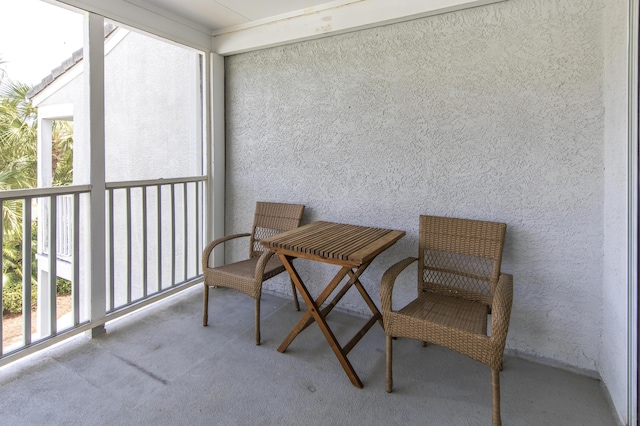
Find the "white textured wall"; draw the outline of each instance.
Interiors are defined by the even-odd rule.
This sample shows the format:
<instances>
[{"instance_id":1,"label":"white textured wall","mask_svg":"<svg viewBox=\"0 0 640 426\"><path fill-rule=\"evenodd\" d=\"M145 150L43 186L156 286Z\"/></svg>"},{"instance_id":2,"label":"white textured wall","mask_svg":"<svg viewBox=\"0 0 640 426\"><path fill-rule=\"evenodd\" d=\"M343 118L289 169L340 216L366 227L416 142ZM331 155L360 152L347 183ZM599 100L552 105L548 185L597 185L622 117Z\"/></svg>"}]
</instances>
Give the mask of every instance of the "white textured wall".
<instances>
[{"instance_id":1,"label":"white textured wall","mask_svg":"<svg viewBox=\"0 0 640 426\"><path fill-rule=\"evenodd\" d=\"M134 180L194 176L202 174L201 113L197 106L201 103L198 54L183 47L158 40L145 34L131 32L105 57L105 114L107 181Z\"/></svg>"},{"instance_id":2,"label":"white textured wall","mask_svg":"<svg viewBox=\"0 0 640 426\"><path fill-rule=\"evenodd\" d=\"M515 276L515 299L507 348L587 370L597 371L601 336L603 268L603 140L604 130L602 33L604 2L588 0L512 0L508 2L324 39L227 57L227 233L249 229L255 200L306 203L305 222L320 219L406 230L409 235L377 259L362 279L377 301L380 276L392 262L417 252L418 215L433 214L503 221L508 224L503 270ZM313 281L312 288L317 293L334 269L300 263L301 274ZM286 276L266 284L266 290L288 292ZM365 310L357 297L348 298L346 308ZM228 254L231 259L245 254L246 248L233 247ZM401 293L413 296L414 280Z\"/></svg>"}]
</instances>

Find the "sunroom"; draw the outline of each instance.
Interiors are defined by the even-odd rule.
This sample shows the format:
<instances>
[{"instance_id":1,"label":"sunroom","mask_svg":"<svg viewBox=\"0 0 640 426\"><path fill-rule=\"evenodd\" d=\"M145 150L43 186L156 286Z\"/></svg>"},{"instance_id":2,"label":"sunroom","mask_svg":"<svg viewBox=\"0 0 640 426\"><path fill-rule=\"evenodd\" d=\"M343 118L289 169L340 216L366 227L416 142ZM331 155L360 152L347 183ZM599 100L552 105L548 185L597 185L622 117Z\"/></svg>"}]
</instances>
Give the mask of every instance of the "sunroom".
<instances>
[{"instance_id":1,"label":"sunroom","mask_svg":"<svg viewBox=\"0 0 640 426\"><path fill-rule=\"evenodd\" d=\"M55 121L74 121L74 185L59 188L42 178L37 189L2 194L2 201L22 200L26 214L39 217L37 242L43 245L32 268L39 268L38 334L25 333L18 349L3 349L0 365L5 366L84 331L109 339L110 322L163 298L189 294L202 282L199 255L205 243L216 237L248 229L257 200L305 204L303 223L323 220L407 231L405 237L378 257L361 279L376 301L381 276L391 264L417 251L418 216L428 214L505 222L507 230L502 270L513 274L515 294L505 354L534 367L549 366L601 381L604 396L619 424L637 424L637 5L634 1L530 0L496 0L386 1L382 0L292 1L46 0L49 4L83 15L84 47L80 57L32 98L39 107L39 155L49 159L50 128ZM68 273L77 297L71 329L57 323L54 297L46 294L61 273ZM167 60L154 53L142 63L111 61L135 36L143 39L138 46L166 45L176 50ZM276 306L291 292L285 273L264 284L265 297ZM74 238L69 269L47 251L69 235ZM332 271L316 264L301 264L300 271L312 283L329 281ZM215 254L216 264L244 256L245 247L230 245ZM348 295L341 315L358 315L367 307ZM72 230L41 225L56 222L69 203ZM159 104L134 101L154 92L175 94ZM42 176L50 174L46 160L39 163ZM406 295L416 291L407 275ZM110 167L116 157L123 175ZM248 338L245 351L255 348Z\"/></svg>"}]
</instances>

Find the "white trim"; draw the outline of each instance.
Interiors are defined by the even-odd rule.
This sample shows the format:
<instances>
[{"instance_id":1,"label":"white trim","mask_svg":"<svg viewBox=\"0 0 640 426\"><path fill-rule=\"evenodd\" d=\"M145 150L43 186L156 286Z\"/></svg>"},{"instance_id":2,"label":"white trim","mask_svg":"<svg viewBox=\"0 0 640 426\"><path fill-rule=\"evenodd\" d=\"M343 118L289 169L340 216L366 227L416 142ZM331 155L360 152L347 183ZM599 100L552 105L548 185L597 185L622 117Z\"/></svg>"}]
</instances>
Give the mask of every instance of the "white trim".
<instances>
[{"instance_id":1,"label":"white trim","mask_svg":"<svg viewBox=\"0 0 640 426\"><path fill-rule=\"evenodd\" d=\"M362 2L368 0L335 0L315 6L277 15L262 19L252 21L245 23L224 28L220 30L214 31L212 35L215 36L246 29L275 22L310 14L348 5L354 3Z\"/></svg>"},{"instance_id":2,"label":"white trim","mask_svg":"<svg viewBox=\"0 0 640 426\"><path fill-rule=\"evenodd\" d=\"M638 189L638 95L638 7L635 0L629 0L629 26L628 55L629 59L628 70L628 188L628 291L628 330L627 407L628 425L638 424L638 321Z\"/></svg>"},{"instance_id":3,"label":"white trim","mask_svg":"<svg viewBox=\"0 0 640 426\"><path fill-rule=\"evenodd\" d=\"M45 197L55 195L79 194L91 191L91 185L75 185L71 186L66 186L43 188L32 188L24 189L6 190L0 191L0 200L14 200L28 198L34 198Z\"/></svg>"},{"instance_id":4,"label":"white trim","mask_svg":"<svg viewBox=\"0 0 640 426\"><path fill-rule=\"evenodd\" d=\"M37 120L37 187L41 188L52 187L52 178L53 180L52 153L53 119L39 115L38 113ZM39 237L38 241L39 247L43 242ZM44 228L38 227L39 234Z\"/></svg>"},{"instance_id":5,"label":"white trim","mask_svg":"<svg viewBox=\"0 0 640 426\"><path fill-rule=\"evenodd\" d=\"M222 55L228 55L318 38L435 15L506 1L508 0L434 0L430 1L416 0L363 0L353 2L337 1L323 7L310 8L295 12L226 29L218 32L213 38L213 52Z\"/></svg>"},{"instance_id":6,"label":"white trim","mask_svg":"<svg viewBox=\"0 0 640 426\"><path fill-rule=\"evenodd\" d=\"M199 32L209 34L211 30L194 22L190 20L176 15L172 13L145 0L123 0L126 2L134 5L142 9L148 10L154 14L159 15Z\"/></svg>"},{"instance_id":7,"label":"white trim","mask_svg":"<svg viewBox=\"0 0 640 426\"><path fill-rule=\"evenodd\" d=\"M212 201L214 192L213 165L213 122L214 118L212 85L213 81L212 74L212 54L206 54L202 56L202 63L203 69L202 82L204 102L203 120L204 134L204 147L203 170L204 174L207 178L205 186L206 190L206 202L203 206L204 239L202 249L213 239L213 230L214 204Z\"/></svg>"},{"instance_id":8,"label":"white trim","mask_svg":"<svg viewBox=\"0 0 640 426\"><path fill-rule=\"evenodd\" d=\"M109 53L129 34L130 30L120 27L118 27L108 36L105 42L104 52L105 56Z\"/></svg>"},{"instance_id":9,"label":"white trim","mask_svg":"<svg viewBox=\"0 0 640 426\"><path fill-rule=\"evenodd\" d=\"M38 119L60 120L71 121L73 120L74 110L72 103L61 103L59 104L52 104L40 106L38 108Z\"/></svg>"},{"instance_id":10,"label":"white trim","mask_svg":"<svg viewBox=\"0 0 640 426\"><path fill-rule=\"evenodd\" d=\"M32 104L36 107L72 81L77 77L82 74L84 68L83 64L83 59L54 79L51 83L44 88L32 98Z\"/></svg>"},{"instance_id":11,"label":"white trim","mask_svg":"<svg viewBox=\"0 0 640 426\"><path fill-rule=\"evenodd\" d=\"M225 100L224 96L225 88L224 57L211 53L211 74L211 112L212 138L211 151L209 159L209 191L208 206L209 218L208 225L210 225L209 240L225 235L225 166ZM224 250L217 250L213 252L214 260L213 265L218 266L224 264Z\"/></svg>"},{"instance_id":12,"label":"white trim","mask_svg":"<svg viewBox=\"0 0 640 426\"><path fill-rule=\"evenodd\" d=\"M102 16L106 18L147 32L205 52L210 50L211 35L201 28L196 28L194 24L188 25L179 18L161 10L152 10L145 8L126 0L45 0L52 3L61 3Z\"/></svg>"}]
</instances>

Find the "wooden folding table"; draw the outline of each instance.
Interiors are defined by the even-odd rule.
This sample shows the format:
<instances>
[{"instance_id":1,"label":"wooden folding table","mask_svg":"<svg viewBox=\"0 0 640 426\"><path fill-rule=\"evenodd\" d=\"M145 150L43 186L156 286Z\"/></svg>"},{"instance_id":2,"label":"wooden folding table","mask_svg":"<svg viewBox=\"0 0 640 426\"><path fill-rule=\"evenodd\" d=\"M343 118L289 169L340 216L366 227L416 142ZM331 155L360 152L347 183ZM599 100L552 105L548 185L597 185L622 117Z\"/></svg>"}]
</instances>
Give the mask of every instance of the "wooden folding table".
<instances>
[{"instance_id":1,"label":"wooden folding table","mask_svg":"<svg viewBox=\"0 0 640 426\"><path fill-rule=\"evenodd\" d=\"M359 388L364 387L346 356L350 351L376 322L383 326L381 314L358 278L377 256L405 235L405 231L400 231L319 221L262 240L262 244L277 254L289 273L296 287L306 303L308 310L279 347L278 352L284 352L299 333L315 321L318 325L353 385ZM325 318L352 286L356 287L371 311L373 315L345 346L341 346L326 322ZM342 266L317 299L313 299L292 263L293 258L302 258ZM327 306L321 307L348 274L349 278Z\"/></svg>"}]
</instances>

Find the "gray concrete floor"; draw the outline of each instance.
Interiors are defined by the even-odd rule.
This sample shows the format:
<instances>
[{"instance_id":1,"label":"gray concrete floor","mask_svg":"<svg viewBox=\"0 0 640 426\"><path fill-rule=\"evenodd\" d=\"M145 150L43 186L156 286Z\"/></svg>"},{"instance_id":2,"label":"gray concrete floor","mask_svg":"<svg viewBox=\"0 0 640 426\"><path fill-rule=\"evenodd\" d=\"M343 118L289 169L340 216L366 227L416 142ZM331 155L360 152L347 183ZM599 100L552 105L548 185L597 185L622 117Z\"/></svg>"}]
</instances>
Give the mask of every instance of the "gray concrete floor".
<instances>
[{"instance_id":1,"label":"gray concrete floor","mask_svg":"<svg viewBox=\"0 0 640 426\"><path fill-rule=\"evenodd\" d=\"M487 367L458 354L433 345L423 348L415 341L400 339L394 342L394 391L389 394L384 391L384 332L376 325L348 355L364 386L363 390L353 387L315 324L304 331L283 354L275 350L302 313L294 310L291 300L266 294L262 301L262 346L254 346L253 300L237 292L221 289L212 290L209 327L201 326L201 286L177 296L107 325L107 333L97 338L78 337L69 342L0 369L0 425L243 425L378 425L395 424L446 425L487 425L491 423L490 371ZM615 421L599 381L569 372L507 356L501 378L503 425L616 425ZM335 311L327 318L339 340L343 342L365 321L361 318Z\"/></svg>"}]
</instances>

